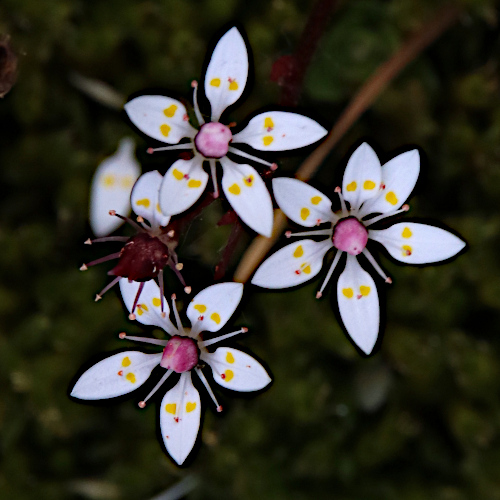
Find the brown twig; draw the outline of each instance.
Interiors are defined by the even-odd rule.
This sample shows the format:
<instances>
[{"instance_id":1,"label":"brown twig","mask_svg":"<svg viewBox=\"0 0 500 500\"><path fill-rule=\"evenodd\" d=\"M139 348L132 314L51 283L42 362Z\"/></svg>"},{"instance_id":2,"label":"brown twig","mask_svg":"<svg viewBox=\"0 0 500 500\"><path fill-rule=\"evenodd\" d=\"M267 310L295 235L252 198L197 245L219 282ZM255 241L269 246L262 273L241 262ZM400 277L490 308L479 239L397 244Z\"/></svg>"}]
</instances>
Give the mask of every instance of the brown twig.
<instances>
[{"instance_id":1,"label":"brown twig","mask_svg":"<svg viewBox=\"0 0 500 500\"><path fill-rule=\"evenodd\" d=\"M307 181L314 175L323 161L333 148L349 129L377 98L389 83L411 62L426 48L458 20L461 11L456 5L447 5L436 14L435 18L412 36L392 57L380 66L361 88L351 101L331 130L327 138L302 164L296 174L296 178ZM281 234L286 226L286 217L280 210L276 210L274 220L273 235L269 238L258 236L252 243L242 258L234 276L234 281L245 283Z\"/></svg>"}]
</instances>

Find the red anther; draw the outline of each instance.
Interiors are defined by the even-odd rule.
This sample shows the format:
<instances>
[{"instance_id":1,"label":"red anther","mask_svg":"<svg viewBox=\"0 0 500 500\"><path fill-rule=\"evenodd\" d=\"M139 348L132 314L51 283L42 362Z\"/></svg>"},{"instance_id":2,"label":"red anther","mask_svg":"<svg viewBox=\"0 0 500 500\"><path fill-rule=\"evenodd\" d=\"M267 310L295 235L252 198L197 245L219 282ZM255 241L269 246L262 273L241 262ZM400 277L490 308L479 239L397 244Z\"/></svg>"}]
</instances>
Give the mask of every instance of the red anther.
<instances>
[{"instance_id":1,"label":"red anther","mask_svg":"<svg viewBox=\"0 0 500 500\"><path fill-rule=\"evenodd\" d=\"M219 193L217 192L213 192L215 193L212 193L214 199L218 199L219 195Z\"/></svg>"},{"instance_id":2,"label":"red anther","mask_svg":"<svg viewBox=\"0 0 500 500\"><path fill-rule=\"evenodd\" d=\"M278 167L277 163L273 163L270 168L273 172L274 171L278 169Z\"/></svg>"},{"instance_id":3,"label":"red anther","mask_svg":"<svg viewBox=\"0 0 500 500\"><path fill-rule=\"evenodd\" d=\"M144 222L144 218L141 216L139 216L136 218L137 222L142 223Z\"/></svg>"},{"instance_id":4,"label":"red anther","mask_svg":"<svg viewBox=\"0 0 500 500\"><path fill-rule=\"evenodd\" d=\"M233 121L234 122L230 122L228 125L229 129L230 128L236 127L237 123Z\"/></svg>"},{"instance_id":5,"label":"red anther","mask_svg":"<svg viewBox=\"0 0 500 500\"><path fill-rule=\"evenodd\" d=\"M128 319L134 321L132 320L136 320L136 315L132 313L130 315L129 313Z\"/></svg>"},{"instance_id":6,"label":"red anther","mask_svg":"<svg viewBox=\"0 0 500 500\"><path fill-rule=\"evenodd\" d=\"M188 121L189 119L188 114L184 114L183 117L183 121Z\"/></svg>"},{"instance_id":7,"label":"red anther","mask_svg":"<svg viewBox=\"0 0 500 500\"><path fill-rule=\"evenodd\" d=\"M248 328L246 327L242 327L242 329L241 329L243 333L247 333L248 332Z\"/></svg>"},{"instance_id":8,"label":"red anther","mask_svg":"<svg viewBox=\"0 0 500 500\"><path fill-rule=\"evenodd\" d=\"M98 294L96 294L95 298L95 302L96 302L102 299L102 298L103 297Z\"/></svg>"},{"instance_id":9,"label":"red anther","mask_svg":"<svg viewBox=\"0 0 500 500\"><path fill-rule=\"evenodd\" d=\"M336 193L340 193L341 191L341 187L339 186L337 186L334 191Z\"/></svg>"},{"instance_id":10,"label":"red anther","mask_svg":"<svg viewBox=\"0 0 500 500\"><path fill-rule=\"evenodd\" d=\"M316 299L320 299L322 296L322 292L319 292L319 290L316 294Z\"/></svg>"},{"instance_id":11,"label":"red anther","mask_svg":"<svg viewBox=\"0 0 500 500\"><path fill-rule=\"evenodd\" d=\"M285 236L287 237L285 238L290 238L292 236L292 232L290 231L286 231Z\"/></svg>"},{"instance_id":12,"label":"red anther","mask_svg":"<svg viewBox=\"0 0 500 500\"><path fill-rule=\"evenodd\" d=\"M109 215L114 216L116 215L116 211L114 210L110 210L109 213Z\"/></svg>"},{"instance_id":13,"label":"red anther","mask_svg":"<svg viewBox=\"0 0 500 500\"><path fill-rule=\"evenodd\" d=\"M165 318L166 317L166 313L164 312L161 313L162 318Z\"/></svg>"},{"instance_id":14,"label":"red anther","mask_svg":"<svg viewBox=\"0 0 500 500\"><path fill-rule=\"evenodd\" d=\"M119 338L123 340L124 338L125 340L126 334L125 332L121 332L118 336L119 336Z\"/></svg>"},{"instance_id":15,"label":"red anther","mask_svg":"<svg viewBox=\"0 0 500 500\"><path fill-rule=\"evenodd\" d=\"M194 88L196 88L198 86L198 82L195 80L194 79L191 83L191 87Z\"/></svg>"},{"instance_id":16,"label":"red anther","mask_svg":"<svg viewBox=\"0 0 500 500\"><path fill-rule=\"evenodd\" d=\"M92 241L89 237L84 243L84 244L89 245L93 244L92 243Z\"/></svg>"},{"instance_id":17,"label":"red anther","mask_svg":"<svg viewBox=\"0 0 500 500\"><path fill-rule=\"evenodd\" d=\"M170 297L173 301L174 300L177 298L177 294L176 296L174 292Z\"/></svg>"},{"instance_id":18,"label":"red anther","mask_svg":"<svg viewBox=\"0 0 500 500\"><path fill-rule=\"evenodd\" d=\"M171 231L167 232L167 236L170 236L168 237L173 238L175 234L175 231L173 230L169 230Z\"/></svg>"},{"instance_id":19,"label":"red anther","mask_svg":"<svg viewBox=\"0 0 500 500\"><path fill-rule=\"evenodd\" d=\"M180 271L183 269L183 264L181 263L177 263L175 266L176 269Z\"/></svg>"},{"instance_id":20,"label":"red anther","mask_svg":"<svg viewBox=\"0 0 500 500\"><path fill-rule=\"evenodd\" d=\"M152 154L154 153L154 149L152 147L148 147L150 148L147 148L146 152L148 153L146 154Z\"/></svg>"},{"instance_id":21,"label":"red anther","mask_svg":"<svg viewBox=\"0 0 500 500\"><path fill-rule=\"evenodd\" d=\"M392 284L392 278L388 277L387 278L385 281L387 284Z\"/></svg>"},{"instance_id":22,"label":"red anther","mask_svg":"<svg viewBox=\"0 0 500 500\"><path fill-rule=\"evenodd\" d=\"M401 208L402 210L407 211L409 210L410 206L408 204L404 204Z\"/></svg>"},{"instance_id":23,"label":"red anther","mask_svg":"<svg viewBox=\"0 0 500 500\"><path fill-rule=\"evenodd\" d=\"M146 403L145 401L144 401L140 401L138 404L139 408L143 409L144 407L145 409Z\"/></svg>"},{"instance_id":24,"label":"red anther","mask_svg":"<svg viewBox=\"0 0 500 500\"><path fill-rule=\"evenodd\" d=\"M317 219L316 224L316 225L320 225L321 223L321 219Z\"/></svg>"},{"instance_id":25,"label":"red anther","mask_svg":"<svg viewBox=\"0 0 500 500\"><path fill-rule=\"evenodd\" d=\"M217 407L217 412L219 412L219 413L223 411L223 407L221 405Z\"/></svg>"},{"instance_id":26,"label":"red anther","mask_svg":"<svg viewBox=\"0 0 500 500\"><path fill-rule=\"evenodd\" d=\"M185 286L184 289L184 293L187 293L189 295L191 292L192 288L189 286Z\"/></svg>"},{"instance_id":27,"label":"red anther","mask_svg":"<svg viewBox=\"0 0 500 500\"><path fill-rule=\"evenodd\" d=\"M84 271L88 270L88 266L87 268L86 264L83 264L79 269L80 271Z\"/></svg>"}]
</instances>

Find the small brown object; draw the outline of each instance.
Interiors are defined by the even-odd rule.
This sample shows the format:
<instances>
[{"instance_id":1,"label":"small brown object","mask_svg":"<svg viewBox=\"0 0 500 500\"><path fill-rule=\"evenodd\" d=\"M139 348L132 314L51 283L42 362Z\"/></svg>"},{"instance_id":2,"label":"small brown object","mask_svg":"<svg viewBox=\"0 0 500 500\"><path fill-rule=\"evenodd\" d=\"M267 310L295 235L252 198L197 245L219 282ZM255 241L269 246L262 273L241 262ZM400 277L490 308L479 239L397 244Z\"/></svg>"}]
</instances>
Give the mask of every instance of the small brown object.
<instances>
[{"instance_id":1,"label":"small brown object","mask_svg":"<svg viewBox=\"0 0 500 500\"><path fill-rule=\"evenodd\" d=\"M6 35L0 35L0 98L2 98L9 92L16 81L17 77L17 65L18 59L10 44L10 36Z\"/></svg>"}]
</instances>

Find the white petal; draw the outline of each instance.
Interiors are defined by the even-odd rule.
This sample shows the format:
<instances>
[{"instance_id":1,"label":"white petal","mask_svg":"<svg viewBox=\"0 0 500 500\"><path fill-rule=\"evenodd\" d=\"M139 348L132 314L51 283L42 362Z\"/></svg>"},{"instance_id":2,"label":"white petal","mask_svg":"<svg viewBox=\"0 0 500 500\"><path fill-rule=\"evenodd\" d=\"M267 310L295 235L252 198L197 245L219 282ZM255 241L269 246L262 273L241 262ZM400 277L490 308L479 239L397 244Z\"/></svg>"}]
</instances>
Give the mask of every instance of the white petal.
<instances>
[{"instance_id":1,"label":"white petal","mask_svg":"<svg viewBox=\"0 0 500 500\"><path fill-rule=\"evenodd\" d=\"M307 239L292 243L279 250L261 264L251 281L252 284L265 288L274 289L286 288L301 284L316 276L322 268L323 260L326 253L333 245L330 238L319 242Z\"/></svg>"},{"instance_id":2,"label":"white petal","mask_svg":"<svg viewBox=\"0 0 500 500\"><path fill-rule=\"evenodd\" d=\"M150 222L153 228L157 228L160 226L167 226L170 220L170 216L164 216L161 212L159 204L159 192L163 177L158 171L151 171L142 175L135 184L131 194L131 202L134 212Z\"/></svg>"},{"instance_id":3,"label":"white petal","mask_svg":"<svg viewBox=\"0 0 500 500\"><path fill-rule=\"evenodd\" d=\"M273 111L260 114L251 119L247 126L240 132L233 136L232 143L245 143L257 150L264 151L280 151L296 149L310 145L320 140L327 134L327 130L315 121L302 115L294 113L278 111Z\"/></svg>"},{"instance_id":4,"label":"white petal","mask_svg":"<svg viewBox=\"0 0 500 500\"><path fill-rule=\"evenodd\" d=\"M245 86L248 74L248 54L244 40L236 27L233 27L223 35L217 44L212 54L205 76L205 93L211 105L212 113L212 121L218 121L223 111L229 106L238 100L242 94Z\"/></svg>"},{"instance_id":5,"label":"white petal","mask_svg":"<svg viewBox=\"0 0 500 500\"><path fill-rule=\"evenodd\" d=\"M201 409L199 393L192 383L190 371L181 374L179 382L171 389L166 393L162 400L160 410L160 430L166 449L173 459L180 465L184 462L195 444L200 425L200 419Z\"/></svg>"},{"instance_id":6,"label":"white petal","mask_svg":"<svg viewBox=\"0 0 500 500\"><path fill-rule=\"evenodd\" d=\"M160 190L160 205L162 212L167 215L175 215L183 212L192 206L200 197L205 189L209 176L202 168L203 161L203 157L197 155L190 160L178 160L169 168L164 177Z\"/></svg>"},{"instance_id":7,"label":"white petal","mask_svg":"<svg viewBox=\"0 0 500 500\"><path fill-rule=\"evenodd\" d=\"M228 201L243 222L256 232L267 237L271 236L273 224L273 212L272 201L268 190L264 182L256 170L249 165L236 163L225 157L220 159L223 169L222 187Z\"/></svg>"},{"instance_id":8,"label":"white petal","mask_svg":"<svg viewBox=\"0 0 500 500\"><path fill-rule=\"evenodd\" d=\"M104 359L93 366L83 373L76 383L71 393L71 396L85 400L95 400L112 398L126 394L133 391L142 385L149 377L153 369L159 365L162 354L147 354L137 351L124 351Z\"/></svg>"},{"instance_id":9,"label":"white petal","mask_svg":"<svg viewBox=\"0 0 500 500\"><path fill-rule=\"evenodd\" d=\"M399 261L410 264L427 264L442 261L454 256L465 247L465 242L453 234L440 228L424 224L414 223L397 223L387 229L381 230L369 230L369 237L385 246L388 251L393 258Z\"/></svg>"},{"instance_id":10,"label":"white petal","mask_svg":"<svg viewBox=\"0 0 500 500\"><path fill-rule=\"evenodd\" d=\"M188 307L186 313L192 324L198 323L198 326L201 331L206 331L215 332L221 329L227 322L237 307L241 299L243 292L243 284L229 282L212 285L206 288L199 293L193 298Z\"/></svg>"},{"instance_id":11,"label":"white petal","mask_svg":"<svg viewBox=\"0 0 500 500\"><path fill-rule=\"evenodd\" d=\"M297 179L283 177L279 178L273 179L273 191L277 203L286 216L296 223L306 227L312 227L328 221L335 222L339 219L331 210L331 200L321 192L304 182Z\"/></svg>"},{"instance_id":12,"label":"white petal","mask_svg":"<svg viewBox=\"0 0 500 500\"><path fill-rule=\"evenodd\" d=\"M168 303L164 298L163 305L164 318L162 315L161 309L160 290L158 285L154 280L150 280L144 283L144 287L140 295L138 303L134 312L137 321L145 325L153 325L162 328L171 335L177 333L176 329L169 320L169 314L170 312ZM121 294L125 305L129 312L131 312L140 283L135 281L129 282L128 278L122 278L119 282Z\"/></svg>"},{"instance_id":13,"label":"white petal","mask_svg":"<svg viewBox=\"0 0 500 500\"><path fill-rule=\"evenodd\" d=\"M120 218L108 215L110 210L114 210L121 215L127 216L130 212L130 194L133 186L140 174L141 168L134 155L134 142L129 138L123 138L120 143L116 153L103 161L98 167L93 177L90 196L90 223L92 230L97 237L107 236L123 223Z\"/></svg>"},{"instance_id":14,"label":"white petal","mask_svg":"<svg viewBox=\"0 0 500 500\"><path fill-rule=\"evenodd\" d=\"M209 364L212 369L214 380L220 385L236 391L245 392L257 391L267 386L271 381L271 379L262 365L249 355L245 353L235 349L224 347L220 347L213 353L202 353L201 358Z\"/></svg>"},{"instance_id":15,"label":"white petal","mask_svg":"<svg viewBox=\"0 0 500 500\"><path fill-rule=\"evenodd\" d=\"M397 156L382 166L382 188L376 197L368 201L362 209L362 214L375 213L385 213L399 208L407 199L414 188L418 178L420 169L420 158L418 150L412 150Z\"/></svg>"},{"instance_id":16,"label":"white petal","mask_svg":"<svg viewBox=\"0 0 500 500\"><path fill-rule=\"evenodd\" d=\"M358 347L367 354L371 353L378 337L380 322L380 311L378 295L375 283L369 273L362 269L355 256L347 255L347 261L345 269L339 277L337 288L337 295L340 314L345 327L349 335Z\"/></svg>"},{"instance_id":17,"label":"white petal","mask_svg":"<svg viewBox=\"0 0 500 500\"><path fill-rule=\"evenodd\" d=\"M133 124L142 132L151 137L159 141L170 144L175 144L185 137L194 138L197 132L189 123L186 109L181 102L169 97L154 95L143 95L135 98L125 104L124 108Z\"/></svg>"},{"instance_id":18,"label":"white petal","mask_svg":"<svg viewBox=\"0 0 500 500\"><path fill-rule=\"evenodd\" d=\"M367 143L363 143L354 151L347 164L343 179L342 193L345 199L350 203L352 208L357 209L364 201L375 196L379 193L379 189L381 182L381 167L380 162L375 152Z\"/></svg>"}]
</instances>

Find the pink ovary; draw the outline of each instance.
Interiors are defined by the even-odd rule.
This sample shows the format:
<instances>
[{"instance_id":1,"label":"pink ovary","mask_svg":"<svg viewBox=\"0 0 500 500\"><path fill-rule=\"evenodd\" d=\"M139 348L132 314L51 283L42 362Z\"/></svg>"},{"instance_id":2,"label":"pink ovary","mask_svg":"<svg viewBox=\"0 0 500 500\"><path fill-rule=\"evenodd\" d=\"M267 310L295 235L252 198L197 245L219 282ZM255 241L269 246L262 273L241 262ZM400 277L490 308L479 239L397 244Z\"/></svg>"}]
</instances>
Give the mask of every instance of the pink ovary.
<instances>
[{"instance_id":1,"label":"pink ovary","mask_svg":"<svg viewBox=\"0 0 500 500\"><path fill-rule=\"evenodd\" d=\"M350 218L341 219L335 226L333 234L333 243L336 248L342 251L344 251L352 255L357 255L361 253L366 246L368 239L368 233L365 227L354 217L348 217Z\"/></svg>"},{"instance_id":2,"label":"pink ovary","mask_svg":"<svg viewBox=\"0 0 500 500\"><path fill-rule=\"evenodd\" d=\"M232 133L228 127L218 122L211 122L203 125L194 140L196 149L206 158L221 158L227 154L230 142L232 139Z\"/></svg>"},{"instance_id":3,"label":"pink ovary","mask_svg":"<svg viewBox=\"0 0 500 500\"><path fill-rule=\"evenodd\" d=\"M199 352L196 344L193 339L187 337L173 336L168 342L164 350L160 364L164 368L171 369L177 373L182 373L191 370L198 364L199 358Z\"/></svg>"}]
</instances>

